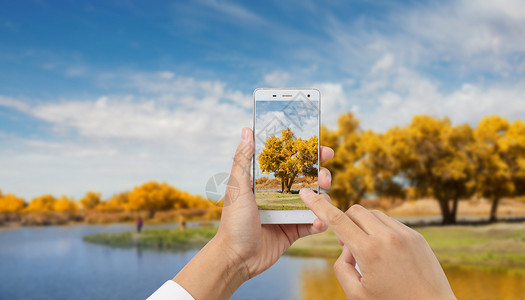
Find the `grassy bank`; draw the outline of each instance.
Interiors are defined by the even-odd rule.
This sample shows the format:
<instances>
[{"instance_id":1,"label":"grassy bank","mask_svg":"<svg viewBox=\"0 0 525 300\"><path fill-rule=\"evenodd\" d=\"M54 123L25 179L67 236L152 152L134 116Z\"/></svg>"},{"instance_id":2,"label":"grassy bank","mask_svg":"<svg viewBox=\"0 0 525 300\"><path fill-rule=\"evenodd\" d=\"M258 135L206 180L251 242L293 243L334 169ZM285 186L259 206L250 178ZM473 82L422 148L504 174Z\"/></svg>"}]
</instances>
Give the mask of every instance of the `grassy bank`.
<instances>
[{"instance_id":1,"label":"grassy bank","mask_svg":"<svg viewBox=\"0 0 525 300\"><path fill-rule=\"evenodd\" d=\"M133 232L126 232L110 234L106 233L96 234L86 236L82 239L88 242L119 247L136 247L179 250L199 248L205 245L216 233L218 227L202 227L198 228L193 228L182 231L177 229L153 229L145 230L141 233Z\"/></svg>"},{"instance_id":2,"label":"grassy bank","mask_svg":"<svg viewBox=\"0 0 525 300\"><path fill-rule=\"evenodd\" d=\"M517 223L513 224L500 224L481 226L456 226L416 228L425 237L436 254L441 263L452 265L475 265L525 267L525 223ZM202 247L207 241L213 237L217 230L214 226L194 229L188 229L184 231L165 229L147 230L140 234L128 232L113 234L101 234L86 236L85 240L90 242L114 246L134 246L169 249L185 249ZM334 232L328 231L324 233L303 238L296 242L286 253L288 255L336 258L341 252L341 247L337 242Z\"/></svg>"},{"instance_id":3,"label":"grassy bank","mask_svg":"<svg viewBox=\"0 0 525 300\"><path fill-rule=\"evenodd\" d=\"M480 226L457 226L416 228L426 239L441 263L451 265L471 265L502 266L525 267L525 223L516 223L512 224L499 224ZM318 235L306 237L298 241L287 251L291 255L336 257L340 254L341 249L333 232L329 231Z\"/></svg>"}]
</instances>

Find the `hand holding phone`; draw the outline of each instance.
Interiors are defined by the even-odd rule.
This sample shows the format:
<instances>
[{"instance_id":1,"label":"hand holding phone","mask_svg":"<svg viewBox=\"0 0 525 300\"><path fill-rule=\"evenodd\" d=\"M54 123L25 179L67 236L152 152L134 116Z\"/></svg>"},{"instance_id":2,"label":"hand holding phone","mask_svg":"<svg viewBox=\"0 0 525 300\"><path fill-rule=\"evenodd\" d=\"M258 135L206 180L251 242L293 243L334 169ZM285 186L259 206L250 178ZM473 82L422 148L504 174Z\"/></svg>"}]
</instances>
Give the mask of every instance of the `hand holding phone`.
<instances>
[{"instance_id":1,"label":"hand holding phone","mask_svg":"<svg viewBox=\"0 0 525 300\"><path fill-rule=\"evenodd\" d=\"M302 237L325 231L326 227L320 219L315 219L313 224L284 224L262 225L259 220L259 213L252 189L250 170L254 148L253 131L249 128L243 128L241 141L236 151L224 200L221 220L218 231L214 238L175 276L174 280L178 283L196 299L223 298L229 298L236 289L245 281L259 274L274 264L293 242ZM320 147L320 161L330 160L334 154L333 150L327 147ZM322 188L328 189L330 185L329 172L325 170L319 175L325 178L320 181Z\"/></svg>"}]
</instances>

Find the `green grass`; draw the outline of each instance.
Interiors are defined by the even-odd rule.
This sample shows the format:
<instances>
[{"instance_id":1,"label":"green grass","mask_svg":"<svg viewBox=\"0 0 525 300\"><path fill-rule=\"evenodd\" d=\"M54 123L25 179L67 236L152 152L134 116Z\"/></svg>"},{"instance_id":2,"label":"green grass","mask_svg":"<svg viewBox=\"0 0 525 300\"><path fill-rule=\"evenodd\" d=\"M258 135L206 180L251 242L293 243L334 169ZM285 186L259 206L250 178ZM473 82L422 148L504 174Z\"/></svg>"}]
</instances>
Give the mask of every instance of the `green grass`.
<instances>
[{"instance_id":1,"label":"green grass","mask_svg":"<svg viewBox=\"0 0 525 300\"><path fill-rule=\"evenodd\" d=\"M449 265L466 265L512 267L525 268L525 223L500 224L481 226L450 226L442 227L438 226L421 228L416 228L425 238L442 264ZM155 229L147 230L140 234L133 232L127 232L111 234L97 234L84 237L84 241L112 246L127 247L131 246L179 250L200 248L214 236L217 230L216 226L192 229L188 229L184 231L168 229ZM334 232L328 231L323 233L306 237L295 242L285 254L299 256L325 257L336 258L341 252L342 248L337 242Z\"/></svg>"},{"instance_id":2,"label":"green grass","mask_svg":"<svg viewBox=\"0 0 525 300\"><path fill-rule=\"evenodd\" d=\"M433 227L417 229L426 239L441 263L456 264L466 264L497 265L515 266L525 267L525 224L494 224L496 225L478 226L465 226Z\"/></svg>"},{"instance_id":3,"label":"green grass","mask_svg":"<svg viewBox=\"0 0 525 300\"><path fill-rule=\"evenodd\" d=\"M141 233L131 232L114 233L112 234L104 233L85 236L83 240L88 242L119 247L128 247L132 246L150 248L181 250L203 247L216 233L218 227L203 227L199 228L193 228L182 231L177 229L154 229L146 230Z\"/></svg>"},{"instance_id":4,"label":"green grass","mask_svg":"<svg viewBox=\"0 0 525 300\"><path fill-rule=\"evenodd\" d=\"M283 194L279 192L275 191L256 191L255 197L259 210L304 210L308 209L305 205L300 198L299 194L289 193L291 194Z\"/></svg>"},{"instance_id":5,"label":"green grass","mask_svg":"<svg viewBox=\"0 0 525 300\"><path fill-rule=\"evenodd\" d=\"M525 267L525 224L497 224L484 226L457 226L416 228L426 239L441 263L452 265L481 265L488 266ZM338 243L334 232L328 231L324 233L304 238L294 243L287 253L291 255L337 257L341 252L342 248Z\"/></svg>"}]
</instances>

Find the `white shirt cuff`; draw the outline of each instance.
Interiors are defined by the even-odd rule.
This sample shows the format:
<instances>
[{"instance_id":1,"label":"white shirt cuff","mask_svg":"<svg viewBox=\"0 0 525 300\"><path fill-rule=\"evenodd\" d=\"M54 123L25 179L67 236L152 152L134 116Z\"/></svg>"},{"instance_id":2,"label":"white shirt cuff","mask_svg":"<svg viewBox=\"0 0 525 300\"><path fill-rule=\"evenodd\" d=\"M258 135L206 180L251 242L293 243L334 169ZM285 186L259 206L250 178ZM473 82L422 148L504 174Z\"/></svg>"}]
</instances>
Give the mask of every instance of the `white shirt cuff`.
<instances>
[{"instance_id":1,"label":"white shirt cuff","mask_svg":"<svg viewBox=\"0 0 525 300\"><path fill-rule=\"evenodd\" d=\"M166 300L170 299L185 300L195 300L186 290L173 280L169 280L166 282L150 296L146 300Z\"/></svg>"}]
</instances>

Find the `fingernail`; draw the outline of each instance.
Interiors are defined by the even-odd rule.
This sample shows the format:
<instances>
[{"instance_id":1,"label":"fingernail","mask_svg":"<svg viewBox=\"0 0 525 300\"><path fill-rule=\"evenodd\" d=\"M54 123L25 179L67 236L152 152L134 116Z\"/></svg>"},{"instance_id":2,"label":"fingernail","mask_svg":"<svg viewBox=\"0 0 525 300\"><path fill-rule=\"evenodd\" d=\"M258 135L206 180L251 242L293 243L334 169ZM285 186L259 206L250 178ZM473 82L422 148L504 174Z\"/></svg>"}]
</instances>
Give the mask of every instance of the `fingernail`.
<instances>
[{"instance_id":1,"label":"fingernail","mask_svg":"<svg viewBox=\"0 0 525 300\"><path fill-rule=\"evenodd\" d=\"M300 193L300 195L306 196L312 194L313 192L313 191L307 188L302 188L299 193Z\"/></svg>"},{"instance_id":2,"label":"fingernail","mask_svg":"<svg viewBox=\"0 0 525 300\"><path fill-rule=\"evenodd\" d=\"M250 137L250 133L249 129L245 127L245 128L242 129L242 132L241 137L242 141L249 141Z\"/></svg>"},{"instance_id":3,"label":"fingernail","mask_svg":"<svg viewBox=\"0 0 525 300\"><path fill-rule=\"evenodd\" d=\"M331 176L331 173L329 172L327 172L327 178L330 183L332 178Z\"/></svg>"}]
</instances>

